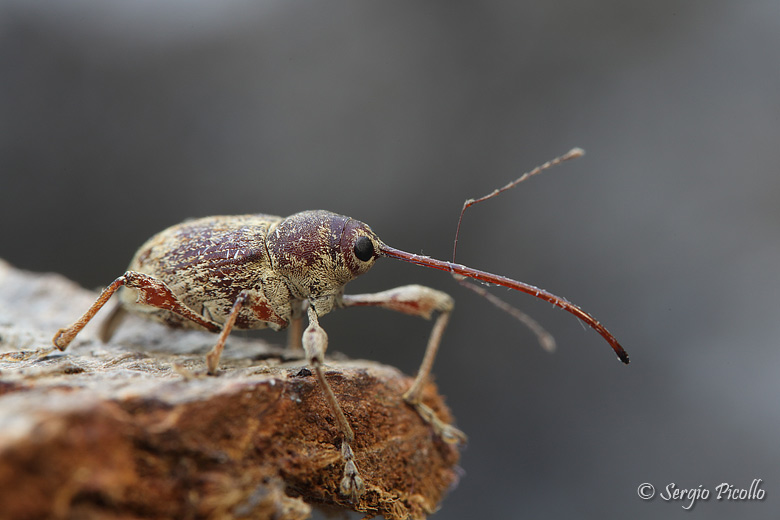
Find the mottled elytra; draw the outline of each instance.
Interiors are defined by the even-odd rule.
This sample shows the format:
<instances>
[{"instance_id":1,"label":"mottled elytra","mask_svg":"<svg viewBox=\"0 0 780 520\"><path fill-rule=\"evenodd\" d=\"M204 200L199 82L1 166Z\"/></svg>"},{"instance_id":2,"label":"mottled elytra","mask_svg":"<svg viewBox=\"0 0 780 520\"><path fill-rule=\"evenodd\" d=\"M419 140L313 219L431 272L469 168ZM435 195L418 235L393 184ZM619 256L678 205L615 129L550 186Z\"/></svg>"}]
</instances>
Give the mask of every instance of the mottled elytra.
<instances>
[{"instance_id":1,"label":"mottled elytra","mask_svg":"<svg viewBox=\"0 0 780 520\"><path fill-rule=\"evenodd\" d=\"M219 334L215 345L206 356L208 374L216 374L224 345L231 329L290 328L290 347L303 349L307 362L316 376L342 435L341 455L345 464L339 492L356 499L366 490L351 448L355 435L322 369L328 338L318 319L336 307L375 306L426 318L436 317L420 369L403 397L446 443L465 442L465 435L453 426L443 422L421 400L421 392L428 377L454 303L450 295L421 285L407 285L372 294L345 295L344 284L369 270L379 257L389 257L449 272L463 283L466 278L519 290L545 300L581 318L610 344L621 361L628 364L628 356L615 338L592 316L566 300L531 285L455 263L456 236L452 263L402 251L384 244L366 224L342 215L319 210L301 212L285 218L267 215L216 216L187 221L171 227L152 237L137 251L126 272L109 285L82 317L69 327L58 330L52 342L62 351L120 287L121 304L103 324L101 338L108 340L127 311L139 313L172 326L202 328ZM582 155L582 150L576 149L539 167L482 198L466 200L460 215L458 229L466 208L493 197L529 177L560 162ZM533 320L487 292L489 300L531 326L546 345L553 341ZM302 331L302 316L307 315L308 327ZM467 285L478 292L485 294L483 287Z\"/></svg>"}]
</instances>

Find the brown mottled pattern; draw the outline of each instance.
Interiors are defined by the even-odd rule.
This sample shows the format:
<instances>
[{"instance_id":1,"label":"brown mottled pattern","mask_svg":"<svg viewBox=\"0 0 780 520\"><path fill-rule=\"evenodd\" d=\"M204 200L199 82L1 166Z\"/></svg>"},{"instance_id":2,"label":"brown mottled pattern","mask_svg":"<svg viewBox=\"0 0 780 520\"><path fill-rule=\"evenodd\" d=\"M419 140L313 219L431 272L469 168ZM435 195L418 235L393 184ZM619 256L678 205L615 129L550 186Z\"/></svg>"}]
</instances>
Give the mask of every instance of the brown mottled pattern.
<instances>
[{"instance_id":1,"label":"brown mottled pattern","mask_svg":"<svg viewBox=\"0 0 780 520\"><path fill-rule=\"evenodd\" d=\"M181 303L207 321L219 327L224 324L241 292L246 292L248 297L236 320L235 327L239 329L255 329L269 327L278 330L286 327L294 314L300 314L303 300L311 301L320 316L328 312L340 301L345 283L371 268L377 256L366 262L358 262L353 253L354 241L358 235L370 236L377 245L380 241L366 225L342 215L319 210L302 212L285 218L267 215L216 216L187 221L169 228L152 237L139 249L128 269L151 276L165 284ZM137 303L137 289L122 288L121 299L128 310L156 318L172 326L201 327L191 321L171 311Z\"/></svg>"},{"instance_id":2,"label":"brown mottled pattern","mask_svg":"<svg viewBox=\"0 0 780 520\"><path fill-rule=\"evenodd\" d=\"M321 255L325 253L330 258L330 262L334 263L338 261L338 250L342 233L345 225L350 218L320 210L299 213L281 221L274 231L273 246L273 254L281 258L283 263L294 262L298 265L312 266L322 261Z\"/></svg>"},{"instance_id":3,"label":"brown mottled pattern","mask_svg":"<svg viewBox=\"0 0 780 520\"><path fill-rule=\"evenodd\" d=\"M291 293L284 280L271 272L265 240L270 226L279 221L280 216L252 215L210 217L193 220L168 228L149 239L139 250L128 269L148 274L164 282L185 305L215 323L222 323L241 290L254 291L257 304L243 309L236 323L236 328L283 328L290 319L290 305ZM171 325L190 327L196 325L167 311L134 304L134 295L123 290L123 301L129 310L150 314Z\"/></svg>"},{"instance_id":4,"label":"brown mottled pattern","mask_svg":"<svg viewBox=\"0 0 780 520\"><path fill-rule=\"evenodd\" d=\"M269 234L267 244L274 271L287 279L299 294L315 299L318 314L322 315L330 311L334 303L334 297L341 295L345 284L366 271L374 264L373 259L358 266L347 260L353 258L354 233L358 232L370 236L379 244L379 240L366 225L345 216L321 210L298 213L284 219Z\"/></svg>"}]
</instances>

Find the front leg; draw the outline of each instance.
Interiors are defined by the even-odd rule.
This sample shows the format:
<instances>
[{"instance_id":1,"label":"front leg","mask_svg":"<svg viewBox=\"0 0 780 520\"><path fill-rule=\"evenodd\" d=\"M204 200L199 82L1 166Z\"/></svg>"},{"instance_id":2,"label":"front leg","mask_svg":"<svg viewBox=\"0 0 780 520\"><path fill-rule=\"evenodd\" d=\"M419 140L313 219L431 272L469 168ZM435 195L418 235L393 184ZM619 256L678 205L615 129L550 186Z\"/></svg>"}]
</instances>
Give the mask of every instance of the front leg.
<instances>
[{"instance_id":1,"label":"front leg","mask_svg":"<svg viewBox=\"0 0 780 520\"><path fill-rule=\"evenodd\" d=\"M308 310L309 325L304 332L302 341L305 354L308 362L313 369L331 410L335 417L342 435L341 454L345 464L343 476L340 486L340 492L355 501L365 492L365 484L358 471L351 446L354 440L354 433L330 385L325 378L322 368L324 360L324 354L327 348L327 335L319 324L317 313L313 305L309 305Z\"/></svg>"},{"instance_id":2,"label":"front leg","mask_svg":"<svg viewBox=\"0 0 780 520\"><path fill-rule=\"evenodd\" d=\"M454 301L448 294L420 285L408 285L372 294L350 295L342 295L342 306L376 306L395 311L430 319L434 312L438 312L426 349L423 360L413 383L403 396L404 400L415 409L424 420L429 423L444 441L450 443L466 443L467 437L463 432L439 419L433 411L421 401L422 391L430 375L443 333L454 305Z\"/></svg>"}]
</instances>

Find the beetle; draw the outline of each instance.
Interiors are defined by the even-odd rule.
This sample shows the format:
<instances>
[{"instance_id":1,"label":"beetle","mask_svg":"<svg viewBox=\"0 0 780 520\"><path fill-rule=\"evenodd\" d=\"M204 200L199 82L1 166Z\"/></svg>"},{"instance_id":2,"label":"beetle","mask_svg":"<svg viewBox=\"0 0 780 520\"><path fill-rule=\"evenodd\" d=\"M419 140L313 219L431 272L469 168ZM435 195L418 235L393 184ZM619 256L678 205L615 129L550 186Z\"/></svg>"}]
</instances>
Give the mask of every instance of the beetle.
<instances>
[{"instance_id":1,"label":"beetle","mask_svg":"<svg viewBox=\"0 0 780 520\"><path fill-rule=\"evenodd\" d=\"M380 257L387 257L449 272L461 281L467 278L515 289L545 300L581 318L607 341L624 364L630 359L613 335L593 317L575 305L540 288L454 262L457 234L452 263L396 249L382 242L367 224L346 216L322 210L303 211L285 218L266 214L206 217L177 224L153 236L137 251L126 272L107 286L89 309L73 325L59 330L53 338L54 345L63 351L117 290L124 288L120 293L121 304L104 324L100 337L107 341L127 311L139 313L172 326L205 329L219 334L215 346L205 355L208 374L216 374L227 337L233 329L290 328L290 346L302 348L341 431L341 455L345 464L339 492L354 499L362 494L366 487L355 463L352 448L355 434L322 370L327 343L327 336L318 319L337 307L374 306L429 319L436 315L423 360L413 383L403 397L446 443L464 443L466 436L454 426L443 422L421 400L421 394L428 377L454 303L449 294L419 285L407 285L372 294L345 295L344 288L349 281L369 271ZM541 170L577 155L575 151L549 162L508 185L480 199L466 200L457 227L467 207L502 192ZM303 331L302 317L308 318L308 327Z\"/></svg>"}]
</instances>

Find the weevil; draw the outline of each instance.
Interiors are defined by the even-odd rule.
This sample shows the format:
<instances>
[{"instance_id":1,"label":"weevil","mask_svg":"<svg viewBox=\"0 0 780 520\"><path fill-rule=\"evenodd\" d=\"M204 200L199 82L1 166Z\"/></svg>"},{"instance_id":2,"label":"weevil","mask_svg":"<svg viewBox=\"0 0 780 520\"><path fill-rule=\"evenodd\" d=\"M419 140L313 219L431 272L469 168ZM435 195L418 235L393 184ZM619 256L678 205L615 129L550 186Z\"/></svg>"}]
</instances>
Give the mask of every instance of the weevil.
<instances>
[{"instance_id":1,"label":"weevil","mask_svg":"<svg viewBox=\"0 0 780 520\"><path fill-rule=\"evenodd\" d=\"M121 306L104 323L101 338L108 340L126 311L140 313L173 326L205 329L219 334L216 343L206 356L207 373L216 374L227 337L232 329L290 328L289 343L292 348L302 348L340 429L344 468L339 492L356 500L366 487L359 473L351 446L355 434L322 370L328 339L318 320L333 309L358 306L375 306L428 319L436 316L423 359L415 379L403 397L446 443L465 442L465 435L455 427L442 421L420 399L454 304L453 299L444 292L419 285L407 285L372 294L345 295L344 288L349 281L367 272L381 256L447 271L464 284L466 278L514 289L547 301L577 316L600 334L609 343L621 361L628 363L628 356L614 336L592 316L570 302L532 285L454 263L457 239L463 214L470 205L486 200L553 165L583 154L576 149L531 171L511 183L479 199L468 199L461 209L451 263L403 251L384 244L368 225L349 217L322 210L300 212L285 218L264 214L207 217L177 224L153 236L137 251L126 272L106 287L92 306L72 326L58 330L52 341L62 351L120 287ZM518 311L492 296L491 301L518 316ZM308 327L303 330L302 317L308 317ZM482 287L470 286L481 293Z\"/></svg>"}]
</instances>

